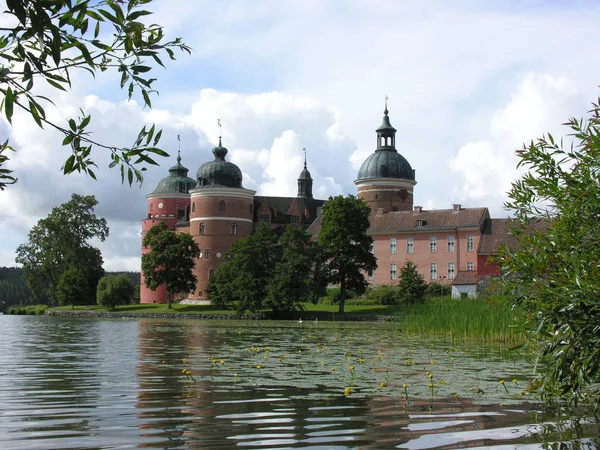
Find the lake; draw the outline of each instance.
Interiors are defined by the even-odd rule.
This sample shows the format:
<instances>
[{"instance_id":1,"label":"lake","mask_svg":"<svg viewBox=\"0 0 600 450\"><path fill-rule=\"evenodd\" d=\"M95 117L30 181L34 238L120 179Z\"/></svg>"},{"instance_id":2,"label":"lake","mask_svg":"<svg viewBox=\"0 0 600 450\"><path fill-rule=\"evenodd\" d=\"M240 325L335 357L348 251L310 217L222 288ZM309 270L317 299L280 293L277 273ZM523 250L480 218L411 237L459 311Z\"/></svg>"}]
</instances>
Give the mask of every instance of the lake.
<instances>
[{"instance_id":1,"label":"lake","mask_svg":"<svg viewBox=\"0 0 600 450\"><path fill-rule=\"evenodd\" d=\"M403 335L395 323L355 323L161 320L157 319L82 319L43 316L0 316L0 449L109 448L372 448L441 449L479 447L502 449L574 448L600 448L600 423L582 414L546 412L526 389L535 364L525 348L509 352L501 343L457 342Z\"/></svg>"}]
</instances>

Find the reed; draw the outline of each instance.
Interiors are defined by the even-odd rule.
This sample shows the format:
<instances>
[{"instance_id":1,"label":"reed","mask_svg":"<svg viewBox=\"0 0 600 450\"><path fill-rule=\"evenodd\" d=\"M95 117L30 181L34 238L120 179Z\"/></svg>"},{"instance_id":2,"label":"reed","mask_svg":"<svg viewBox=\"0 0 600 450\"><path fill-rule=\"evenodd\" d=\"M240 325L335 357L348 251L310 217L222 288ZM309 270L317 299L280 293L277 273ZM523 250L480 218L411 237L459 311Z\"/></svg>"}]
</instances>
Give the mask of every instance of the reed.
<instances>
[{"instance_id":1,"label":"reed","mask_svg":"<svg viewBox=\"0 0 600 450\"><path fill-rule=\"evenodd\" d=\"M423 304L407 305L398 306L396 313L398 315L403 333L446 337L456 339L471 338L479 338L483 340L495 340L510 343L521 343L525 341L523 326L522 314L517 310L513 309L511 304L500 297L454 300L449 298L438 298L430 299Z\"/></svg>"}]
</instances>

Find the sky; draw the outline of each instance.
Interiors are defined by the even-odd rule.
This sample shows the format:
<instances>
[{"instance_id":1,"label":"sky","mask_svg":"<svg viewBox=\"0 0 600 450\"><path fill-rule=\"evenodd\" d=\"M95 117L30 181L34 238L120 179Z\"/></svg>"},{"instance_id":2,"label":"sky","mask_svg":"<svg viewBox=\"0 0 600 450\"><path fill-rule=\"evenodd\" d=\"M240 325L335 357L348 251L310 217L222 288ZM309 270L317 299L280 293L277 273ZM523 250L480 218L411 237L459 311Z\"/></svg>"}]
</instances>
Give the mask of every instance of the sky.
<instances>
[{"instance_id":1,"label":"sky","mask_svg":"<svg viewBox=\"0 0 600 450\"><path fill-rule=\"evenodd\" d=\"M15 250L35 223L74 194L94 195L99 202L95 213L107 219L111 234L105 242L94 243L102 250L105 270L140 270L141 222L146 212L146 197L174 164L178 149L192 179L201 164L210 160L219 135L218 118L222 124L223 145L229 149L227 157L243 171L243 186L262 195L295 196L305 148L317 198L357 193L354 181L361 164L376 148L376 129L381 123L386 95L391 123L397 130L396 147L416 171L414 203L428 209L445 209L458 202L465 207L488 207L493 218L509 216L503 206L512 182L519 178L515 149L547 132L564 137L570 131L561 125L571 117L583 118L600 93L600 59L598 55L600 2L568 0L409 0L218 0L154 0L146 7L154 12L151 21L162 24L168 38L180 37L193 49L191 57L183 53L152 73L159 94L152 97L153 109L143 108L139 97L128 101L116 74L100 74L95 80L83 72L73 74L73 91L63 94L41 84L37 93L51 97L57 107L47 106L46 115L62 123L78 114L80 106L92 116L93 138L112 145L128 146L142 126L154 123L163 130L161 145L171 156L148 168L142 187L122 185L118 171L107 167L110 161L105 151L96 148L93 158L99 166L97 181L79 174L62 176L61 167L69 152L58 133L39 128L27 114L15 113L12 126L0 118L0 140L8 139L16 151L7 165L20 180L0 193L0 266L14 266Z\"/></svg>"}]
</instances>

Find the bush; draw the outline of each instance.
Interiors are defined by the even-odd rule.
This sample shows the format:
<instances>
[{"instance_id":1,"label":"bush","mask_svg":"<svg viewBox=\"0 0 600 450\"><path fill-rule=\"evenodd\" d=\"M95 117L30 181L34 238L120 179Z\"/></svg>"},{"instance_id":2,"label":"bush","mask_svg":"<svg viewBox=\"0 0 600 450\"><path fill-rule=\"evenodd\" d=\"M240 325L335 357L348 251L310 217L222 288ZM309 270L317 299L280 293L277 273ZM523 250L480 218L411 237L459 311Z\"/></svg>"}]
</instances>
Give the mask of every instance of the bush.
<instances>
[{"instance_id":1,"label":"bush","mask_svg":"<svg viewBox=\"0 0 600 450\"><path fill-rule=\"evenodd\" d=\"M398 286L390 285L380 285L376 286L369 286L361 298L367 301L363 304L392 305L396 305L400 303L402 298L400 290Z\"/></svg>"},{"instance_id":2,"label":"bush","mask_svg":"<svg viewBox=\"0 0 600 450\"><path fill-rule=\"evenodd\" d=\"M422 276L418 273L416 265L409 261L407 261L405 266L400 271L399 287L401 294L402 302L411 303L423 302L425 299L425 294L427 287L427 285Z\"/></svg>"},{"instance_id":3,"label":"bush","mask_svg":"<svg viewBox=\"0 0 600 450\"><path fill-rule=\"evenodd\" d=\"M6 310L6 314L19 315L43 315L46 311L48 307L47 305L39 304L37 305L12 305Z\"/></svg>"},{"instance_id":4,"label":"bush","mask_svg":"<svg viewBox=\"0 0 600 450\"><path fill-rule=\"evenodd\" d=\"M426 297L432 298L433 297L445 297L451 295L451 285L448 285L435 282L432 282L427 285L425 292Z\"/></svg>"},{"instance_id":5,"label":"bush","mask_svg":"<svg viewBox=\"0 0 600 450\"><path fill-rule=\"evenodd\" d=\"M322 297L318 300L318 304L322 304L331 305L338 304L340 299L341 293L340 287L328 287L326 290L326 295ZM346 296L346 300L356 299L357 295L354 291L348 290L347 289Z\"/></svg>"}]
</instances>

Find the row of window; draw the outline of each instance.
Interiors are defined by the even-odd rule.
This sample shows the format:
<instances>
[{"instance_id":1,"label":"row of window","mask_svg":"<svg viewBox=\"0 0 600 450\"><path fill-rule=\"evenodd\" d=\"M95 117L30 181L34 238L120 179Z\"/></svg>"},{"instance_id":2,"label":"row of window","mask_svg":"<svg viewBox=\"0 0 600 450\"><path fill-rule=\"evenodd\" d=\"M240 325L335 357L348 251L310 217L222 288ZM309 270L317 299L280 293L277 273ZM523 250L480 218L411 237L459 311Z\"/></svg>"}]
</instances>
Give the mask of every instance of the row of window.
<instances>
[{"instance_id":1,"label":"row of window","mask_svg":"<svg viewBox=\"0 0 600 450\"><path fill-rule=\"evenodd\" d=\"M217 211L220 212L224 212L225 210L225 202L224 200L220 200L218 203ZM253 213L253 205L251 202L249 205L249 214L252 215ZM192 202L192 209L191 207L192 212L195 212L195 202Z\"/></svg>"},{"instance_id":2,"label":"row of window","mask_svg":"<svg viewBox=\"0 0 600 450\"><path fill-rule=\"evenodd\" d=\"M438 278L437 263L430 263L430 280L434 281L439 279ZM455 278L455 263L448 263L447 268L447 277L450 281ZM397 280L397 264L390 264L390 280ZM475 267L474 262L467 262L467 271L474 271ZM374 277L373 271L369 271L368 276L368 280L372 281Z\"/></svg>"},{"instance_id":3,"label":"row of window","mask_svg":"<svg viewBox=\"0 0 600 450\"><path fill-rule=\"evenodd\" d=\"M231 223L230 232L231 235L237 235L237 227L238 229L237 223ZM200 235L204 235L205 233L205 223L203 222L202 221L199 225L199 233Z\"/></svg>"},{"instance_id":4,"label":"row of window","mask_svg":"<svg viewBox=\"0 0 600 450\"><path fill-rule=\"evenodd\" d=\"M414 237L406 237L406 253L410 254L414 253ZM430 253L437 253L437 236L430 236L429 241L429 247ZM455 250L455 236L447 236L447 251L452 254ZM467 235L466 244L466 248L468 252L474 251L474 235ZM389 242L390 248L390 254L397 254L397 237L392 237Z\"/></svg>"}]
</instances>

